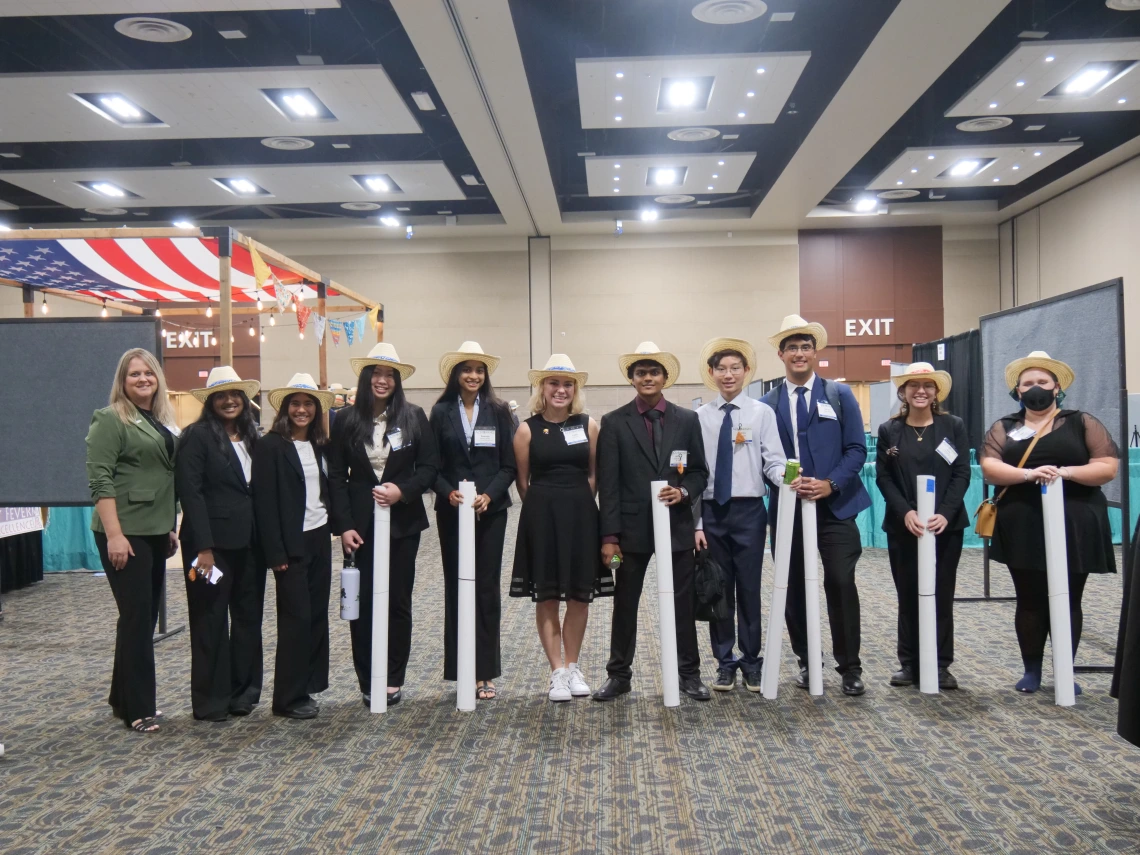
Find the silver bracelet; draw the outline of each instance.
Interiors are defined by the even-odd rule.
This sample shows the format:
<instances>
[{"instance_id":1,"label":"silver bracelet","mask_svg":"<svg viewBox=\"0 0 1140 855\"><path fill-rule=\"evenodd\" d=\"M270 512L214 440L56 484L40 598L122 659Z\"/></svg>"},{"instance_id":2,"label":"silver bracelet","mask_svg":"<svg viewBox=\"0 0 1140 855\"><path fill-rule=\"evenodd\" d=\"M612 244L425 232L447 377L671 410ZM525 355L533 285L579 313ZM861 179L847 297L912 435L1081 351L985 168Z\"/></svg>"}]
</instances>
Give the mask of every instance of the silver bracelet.
<instances>
[{"instance_id":1,"label":"silver bracelet","mask_svg":"<svg viewBox=\"0 0 1140 855\"><path fill-rule=\"evenodd\" d=\"M1030 478L1032 470L1025 469L1024 472L1023 481L1028 482Z\"/></svg>"}]
</instances>

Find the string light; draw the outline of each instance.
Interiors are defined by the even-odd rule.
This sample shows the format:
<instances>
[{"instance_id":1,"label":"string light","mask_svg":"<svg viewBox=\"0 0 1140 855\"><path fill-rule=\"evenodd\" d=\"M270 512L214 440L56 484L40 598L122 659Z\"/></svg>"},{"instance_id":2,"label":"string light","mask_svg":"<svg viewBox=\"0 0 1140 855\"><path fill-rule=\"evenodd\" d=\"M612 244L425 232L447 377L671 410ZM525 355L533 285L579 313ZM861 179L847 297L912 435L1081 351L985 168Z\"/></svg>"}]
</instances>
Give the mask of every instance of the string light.
<instances>
[{"instance_id":1,"label":"string light","mask_svg":"<svg viewBox=\"0 0 1140 855\"><path fill-rule=\"evenodd\" d=\"M256 300L256 307L259 312L262 310L263 306L260 297Z\"/></svg>"},{"instance_id":2,"label":"string light","mask_svg":"<svg viewBox=\"0 0 1140 855\"><path fill-rule=\"evenodd\" d=\"M275 321L275 316L271 314L270 317L270 326L275 326L276 322Z\"/></svg>"},{"instance_id":3,"label":"string light","mask_svg":"<svg viewBox=\"0 0 1140 855\"><path fill-rule=\"evenodd\" d=\"M207 318L212 318L213 314L212 306L208 306L205 314Z\"/></svg>"},{"instance_id":4,"label":"string light","mask_svg":"<svg viewBox=\"0 0 1140 855\"><path fill-rule=\"evenodd\" d=\"M50 311L46 298L46 293L44 293L42 298L41 313L47 315Z\"/></svg>"},{"instance_id":5,"label":"string light","mask_svg":"<svg viewBox=\"0 0 1140 855\"><path fill-rule=\"evenodd\" d=\"M160 308L156 308L155 311L155 316L161 318L162 316L162 312Z\"/></svg>"},{"instance_id":6,"label":"string light","mask_svg":"<svg viewBox=\"0 0 1140 855\"><path fill-rule=\"evenodd\" d=\"M108 318L108 311L106 303L106 299L103 299L102 303L101 316L103 318Z\"/></svg>"},{"instance_id":7,"label":"string light","mask_svg":"<svg viewBox=\"0 0 1140 855\"><path fill-rule=\"evenodd\" d=\"M304 332L299 332L299 338L300 340L304 340Z\"/></svg>"},{"instance_id":8,"label":"string light","mask_svg":"<svg viewBox=\"0 0 1140 855\"><path fill-rule=\"evenodd\" d=\"M260 340L261 344L266 342L266 337L264 333L262 332L260 336Z\"/></svg>"},{"instance_id":9,"label":"string light","mask_svg":"<svg viewBox=\"0 0 1140 855\"><path fill-rule=\"evenodd\" d=\"M257 334L254 328L251 323L249 330L249 335L252 337L256 335Z\"/></svg>"}]
</instances>

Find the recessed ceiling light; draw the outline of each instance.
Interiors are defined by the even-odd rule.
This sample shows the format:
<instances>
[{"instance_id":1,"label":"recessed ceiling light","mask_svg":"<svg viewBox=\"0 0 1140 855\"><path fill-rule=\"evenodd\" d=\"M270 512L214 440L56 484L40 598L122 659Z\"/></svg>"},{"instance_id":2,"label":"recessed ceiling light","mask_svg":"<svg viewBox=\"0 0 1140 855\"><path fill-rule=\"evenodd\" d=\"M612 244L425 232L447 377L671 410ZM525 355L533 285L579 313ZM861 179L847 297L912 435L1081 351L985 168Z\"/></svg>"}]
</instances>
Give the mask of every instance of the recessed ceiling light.
<instances>
[{"instance_id":1,"label":"recessed ceiling light","mask_svg":"<svg viewBox=\"0 0 1140 855\"><path fill-rule=\"evenodd\" d=\"M1000 177L997 177L993 178L993 183L997 183L1000 182Z\"/></svg>"},{"instance_id":2,"label":"recessed ceiling light","mask_svg":"<svg viewBox=\"0 0 1140 855\"><path fill-rule=\"evenodd\" d=\"M956 161L949 169L945 170L936 177L945 180L968 178L976 178L979 174L987 169L996 162L996 158L989 158L976 157L972 158L966 158Z\"/></svg>"},{"instance_id":3,"label":"recessed ceiling light","mask_svg":"<svg viewBox=\"0 0 1140 855\"><path fill-rule=\"evenodd\" d=\"M191 229L195 228L194 223L184 220L179 220L172 223L173 227L181 229Z\"/></svg>"},{"instance_id":4,"label":"recessed ceiling light","mask_svg":"<svg viewBox=\"0 0 1140 855\"><path fill-rule=\"evenodd\" d=\"M615 95L614 100L618 102L622 101L623 99L622 95L618 94L619 95Z\"/></svg>"},{"instance_id":5,"label":"recessed ceiling light","mask_svg":"<svg viewBox=\"0 0 1140 855\"><path fill-rule=\"evenodd\" d=\"M1089 65L1079 72L1064 85L1063 90L1064 94L1083 94L1088 93L1104 81L1109 75L1111 71L1110 67L1095 65Z\"/></svg>"},{"instance_id":6,"label":"recessed ceiling light","mask_svg":"<svg viewBox=\"0 0 1140 855\"><path fill-rule=\"evenodd\" d=\"M398 228L401 224L399 218L392 215L385 215L380 217L381 224L390 228Z\"/></svg>"},{"instance_id":7,"label":"recessed ceiling light","mask_svg":"<svg viewBox=\"0 0 1140 855\"><path fill-rule=\"evenodd\" d=\"M649 222L657 220L658 214L656 210L652 209L646 209L641 212L640 219L643 221Z\"/></svg>"},{"instance_id":8,"label":"recessed ceiling light","mask_svg":"<svg viewBox=\"0 0 1140 855\"><path fill-rule=\"evenodd\" d=\"M1018 165L1013 165L1012 168L1012 170L1016 171L1020 169L1020 166Z\"/></svg>"},{"instance_id":9,"label":"recessed ceiling light","mask_svg":"<svg viewBox=\"0 0 1140 855\"><path fill-rule=\"evenodd\" d=\"M930 153L927 157L928 160L933 160L935 159L935 155L931 154Z\"/></svg>"},{"instance_id":10,"label":"recessed ceiling light","mask_svg":"<svg viewBox=\"0 0 1140 855\"><path fill-rule=\"evenodd\" d=\"M917 168L913 168L909 171L913 174L917 174L918 170Z\"/></svg>"},{"instance_id":11,"label":"recessed ceiling light","mask_svg":"<svg viewBox=\"0 0 1140 855\"><path fill-rule=\"evenodd\" d=\"M759 67L755 70L757 74L764 74L767 70L763 67Z\"/></svg>"},{"instance_id":12,"label":"recessed ceiling light","mask_svg":"<svg viewBox=\"0 0 1140 855\"><path fill-rule=\"evenodd\" d=\"M392 179L388 174L361 174L363 175L352 175L353 180L362 188L368 192L374 194L380 194L399 193L403 191Z\"/></svg>"},{"instance_id":13,"label":"recessed ceiling light","mask_svg":"<svg viewBox=\"0 0 1140 855\"><path fill-rule=\"evenodd\" d=\"M1116 102L1119 104L1123 104L1127 102L1127 98L1121 98Z\"/></svg>"},{"instance_id":14,"label":"recessed ceiling light","mask_svg":"<svg viewBox=\"0 0 1140 855\"><path fill-rule=\"evenodd\" d=\"M719 178L719 174L714 173L711 177L714 179L715 179Z\"/></svg>"},{"instance_id":15,"label":"recessed ceiling light","mask_svg":"<svg viewBox=\"0 0 1140 855\"><path fill-rule=\"evenodd\" d=\"M103 180L95 180L91 181L82 181L76 182L81 186L90 191L106 198L131 199L141 199L139 195L127 190L112 182Z\"/></svg>"},{"instance_id":16,"label":"recessed ceiling light","mask_svg":"<svg viewBox=\"0 0 1140 855\"><path fill-rule=\"evenodd\" d=\"M616 193L621 191L619 187L614 187L612 191Z\"/></svg>"},{"instance_id":17,"label":"recessed ceiling light","mask_svg":"<svg viewBox=\"0 0 1140 855\"><path fill-rule=\"evenodd\" d=\"M619 71L615 75L616 78L620 79L624 77L624 73Z\"/></svg>"},{"instance_id":18,"label":"recessed ceiling light","mask_svg":"<svg viewBox=\"0 0 1140 855\"><path fill-rule=\"evenodd\" d=\"M955 164L950 170L950 174L955 177L960 177L967 176L975 172L980 165L980 162L975 160L963 160Z\"/></svg>"},{"instance_id":19,"label":"recessed ceiling light","mask_svg":"<svg viewBox=\"0 0 1140 855\"><path fill-rule=\"evenodd\" d=\"M620 176L614 176L613 179L615 182L620 181Z\"/></svg>"},{"instance_id":20,"label":"recessed ceiling light","mask_svg":"<svg viewBox=\"0 0 1140 855\"><path fill-rule=\"evenodd\" d=\"M620 115L615 115L614 120L618 122L622 121L622 116Z\"/></svg>"},{"instance_id":21,"label":"recessed ceiling light","mask_svg":"<svg viewBox=\"0 0 1140 855\"><path fill-rule=\"evenodd\" d=\"M141 107L120 93L72 93L71 97L108 120L122 127L167 127L166 123Z\"/></svg>"},{"instance_id":22,"label":"recessed ceiling light","mask_svg":"<svg viewBox=\"0 0 1140 855\"><path fill-rule=\"evenodd\" d=\"M614 165L614 169L619 169L621 168L620 163L615 163Z\"/></svg>"},{"instance_id":23,"label":"recessed ceiling light","mask_svg":"<svg viewBox=\"0 0 1140 855\"><path fill-rule=\"evenodd\" d=\"M708 185L707 188L708 191L712 191L714 190L714 186L712 185Z\"/></svg>"},{"instance_id":24,"label":"recessed ceiling light","mask_svg":"<svg viewBox=\"0 0 1140 855\"><path fill-rule=\"evenodd\" d=\"M697 112L706 110L715 78L711 76L690 78L663 78L661 81L657 105L658 112Z\"/></svg>"},{"instance_id":25,"label":"recessed ceiling light","mask_svg":"<svg viewBox=\"0 0 1140 855\"><path fill-rule=\"evenodd\" d=\"M687 167L658 166L660 167L650 167L647 171L647 186L676 186L684 184L687 171Z\"/></svg>"},{"instance_id":26,"label":"recessed ceiling light","mask_svg":"<svg viewBox=\"0 0 1140 855\"><path fill-rule=\"evenodd\" d=\"M874 210L878 207L878 200L872 197L862 197L855 204L856 211L867 213Z\"/></svg>"},{"instance_id":27,"label":"recessed ceiling light","mask_svg":"<svg viewBox=\"0 0 1140 855\"><path fill-rule=\"evenodd\" d=\"M755 96L755 92L751 91L750 91L746 93L746 97L751 98Z\"/></svg>"},{"instance_id":28,"label":"recessed ceiling light","mask_svg":"<svg viewBox=\"0 0 1140 855\"><path fill-rule=\"evenodd\" d=\"M746 113L742 111L737 113L737 117L740 118L745 118L746 114Z\"/></svg>"},{"instance_id":29,"label":"recessed ceiling light","mask_svg":"<svg viewBox=\"0 0 1140 855\"><path fill-rule=\"evenodd\" d=\"M263 196L271 196L272 194L249 179L242 177L226 177L213 179L216 183L235 195L246 197Z\"/></svg>"},{"instance_id":30,"label":"recessed ceiling light","mask_svg":"<svg viewBox=\"0 0 1140 855\"><path fill-rule=\"evenodd\" d=\"M1025 86L1025 81L1020 80L1016 82L1016 86L1020 88Z\"/></svg>"},{"instance_id":31,"label":"recessed ceiling light","mask_svg":"<svg viewBox=\"0 0 1140 855\"><path fill-rule=\"evenodd\" d=\"M1051 55L1050 56L1046 56L1044 61L1048 63L1050 63L1054 61L1055 57Z\"/></svg>"},{"instance_id":32,"label":"recessed ceiling light","mask_svg":"<svg viewBox=\"0 0 1140 855\"><path fill-rule=\"evenodd\" d=\"M989 105L989 109L997 109L998 105L996 102L991 102Z\"/></svg>"},{"instance_id":33,"label":"recessed ceiling light","mask_svg":"<svg viewBox=\"0 0 1140 855\"><path fill-rule=\"evenodd\" d=\"M896 183L896 185L901 186L904 184L903 180L897 180Z\"/></svg>"},{"instance_id":34,"label":"recessed ceiling light","mask_svg":"<svg viewBox=\"0 0 1140 855\"><path fill-rule=\"evenodd\" d=\"M480 182L476 176L472 174L461 174L461 180L466 184L472 186L479 186Z\"/></svg>"},{"instance_id":35,"label":"recessed ceiling light","mask_svg":"<svg viewBox=\"0 0 1140 855\"><path fill-rule=\"evenodd\" d=\"M1042 152L1040 151L1035 151L1034 154L1035 157L1038 157L1042 155Z\"/></svg>"},{"instance_id":36,"label":"recessed ceiling light","mask_svg":"<svg viewBox=\"0 0 1140 855\"><path fill-rule=\"evenodd\" d=\"M285 89L281 88L261 89L261 92L266 98L283 116L292 121L335 121L336 117L318 97L308 88Z\"/></svg>"},{"instance_id":37,"label":"recessed ceiling light","mask_svg":"<svg viewBox=\"0 0 1140 855\"><path fill-rule=\"evenodd\" d=\"M718 160L718 165L723 166L725 163L726 162L722 160Z\"/></svg>"}]
</instances>

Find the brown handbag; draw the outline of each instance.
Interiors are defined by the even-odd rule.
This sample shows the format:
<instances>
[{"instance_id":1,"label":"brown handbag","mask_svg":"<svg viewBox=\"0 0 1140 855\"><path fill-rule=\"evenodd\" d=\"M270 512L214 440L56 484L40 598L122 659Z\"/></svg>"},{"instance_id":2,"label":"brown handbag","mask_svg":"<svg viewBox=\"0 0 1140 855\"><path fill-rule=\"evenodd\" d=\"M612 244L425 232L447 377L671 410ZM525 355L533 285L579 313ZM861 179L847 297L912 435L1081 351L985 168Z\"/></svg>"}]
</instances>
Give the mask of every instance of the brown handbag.
<instances>
[{"instance_id":1,"label":"brown handbag","mask_svg":"<svg viewBox=\"0 0 1140 855\"><path fill-rule=\"evenodd\" d=\"M1005 494L1009 488L1008 485L992 498L987 498L980 504L975 512L975 532L979 537L992 538L996 524L997 514L997 503ZM1018 464L1018 468L1023 468L1037 442L1042 435L1041 430L1050 425L1057 414L1059 409L1044 423L1034 436Z\"/></svg>"}]
</instances>

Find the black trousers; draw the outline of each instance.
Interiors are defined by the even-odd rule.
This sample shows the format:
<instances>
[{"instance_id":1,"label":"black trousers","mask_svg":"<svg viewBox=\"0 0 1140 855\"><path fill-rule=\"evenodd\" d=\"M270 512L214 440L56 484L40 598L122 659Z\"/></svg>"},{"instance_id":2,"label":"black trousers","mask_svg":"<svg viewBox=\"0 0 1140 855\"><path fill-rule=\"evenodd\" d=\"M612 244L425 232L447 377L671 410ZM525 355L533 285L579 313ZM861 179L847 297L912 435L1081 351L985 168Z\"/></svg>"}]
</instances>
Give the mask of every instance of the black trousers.
<instances>
[{"instance_id":1,"label":"black trousers","mask_svg":"<svg viewBox=\"0 0 1140 855\"><path fill-rule=\"evenodd\" d=\"M420 532L410 536L390 539L389 568L389 595L387 684L396 687L403 686L411 648L412 620L411 601L415 578L415 564L420 538ZM349 624L354 664L361 692L371 695L372 661L373 573L373 542L370 535L356 552L356 562L360 572L360 617Z\"/></svg>"},{"instance_id":2,"label":"black trousers","mask_svg":"<svg viewBox=\"0 0 1140 855\"><path fill-rule=\"evenodd\" d=\"M737 497L722 506L711 501L702 503L702 523L711 556L723 569L727 575L726 597L728 608L735 611L735 616L722 621L710 621L709 628L712 650L720 668L740 669L747 674L759 674L762 664L761 591L767 516L762 498ZM740 657L734 655L735 644L739 644Z\"/></svg>"},{"instance_id":3,"label":"black trousers","mask_svg":"<svg viewBox=\"0 0 1140 855\"><path fill-rule=\"evenodd\" d=\"M1023 659L1027 666L1031 664L1040 665L1043 659L1045 643L1050 633L1050 621L1047 574L1043 568L1009 568L1016 592L1015 628ZM1075 657L1083 629L1083 612L1082 605L1083 593L1089 574L1085 573L1069 573L1069 606L1071 627L1072 651Z\"/></svg>"},{"instance_id":4,"label":"black trousers","mask_svg":"<svg viewBox=\"0 0 1140 855\"><path fill-rule=\"evenodd\" d=\"M609 676L627 681L632 678L632 664L635 657L638 609L648 563L653 553L626 553L620 568L615 574L615 595L611 628L611 648L607 671ZM678 654L678 671L681 678L700 677L700 665L694 615L694 600L693 577L695 562L693 549L672 552L675 620Z\"/></svg>"},{"instance_id":5,"label":"black trousers","mask_svg":"<svg viewBox=\"0 0 1140 855\"><path fill-rule=\"evenodd\" d=\"M331 541L328 525L303 532L304 557L290 560L288 569L274 573L278 619L278 638L275 665L273 709L281 712L290 710L305 703L310 695L327 689L329 673L329 609L331 578Z\"/></svg>"},{"instance_id":6,"label":"black trousers","mask_svg":"<svg viewBox=\"0 0 1140 855\"><path fill-rule=\"evenodd\" d=\"M139 536L126 536L133 552L123 569L117 570L112 566L107 549L107 535L95 531L94 539L119 611L117 625L112 679L108 702L119 717L128 724L156 713L156 682L153 637L158 618L170 541L169 535Z\"/></svg>"},{"instance_id":7,"label":"black trousers","mask_svg":"<svg viewBox=\"0 0 1140 855\"><path fill-rule=\"evenodd\" d=\"M855 578L855 569L862 551L859 532L855 519L839 520L825 503L817 503L817 540L823 568L823 582L837 672L861 674L860 647L860 607ZM806 594L803 567L803 548L800 504L796 505L788 590L785 617L793 651L803 668L807 661ZM773 518L773 546L774 550L776 522Z\"/></svg>"},{"instance_id":8,"label":"black trousers","mask_svg":"<svg viewBox=\"0 0 1140 855\"><path fill-rule=\"evenodd\" d=\"M475 680L495 680L501 673L500 623L501 619L501 573L507 514L505 509L492 515L485 514L475 520ZM444 680L457 680L458 586L458 509L449 507L436 513L445 583Z\"/></svg>"},{"instance_id":9,"label":"black trousers","mask_svg":"<svg viewBox=\"0 0 1140 855\"><path fill-rule=\"evenodd\" d=\"M192 582L186 574L197 554L183 549L184 578L186 587L191 647L191 690L193 714L198 718L215 718L225 716L233 703L259 703L263 682L262 623L267 571L257 559L251 547L235 549L213 549L216 566L224 574L215 586L200 576Z\"/></svg>"},{"instance_id":10,"label":"black trousers","mask_svg":"<svg viewBox=\"0 0 1140 855\"><path fill-rule=\"evenodd\" d=\"M888 555L898 597L899 607L897 622L897 655L901 666L912 671L917 679L919 675L918 572L918 539L909 533L901 534L887 533ZM936 566L935 597L938 668L947 668L954 661L953 638L953 605L956 583L956 574L963 547L964 531L947 531L936 537Z\"/></svg>"}]
</instances>

